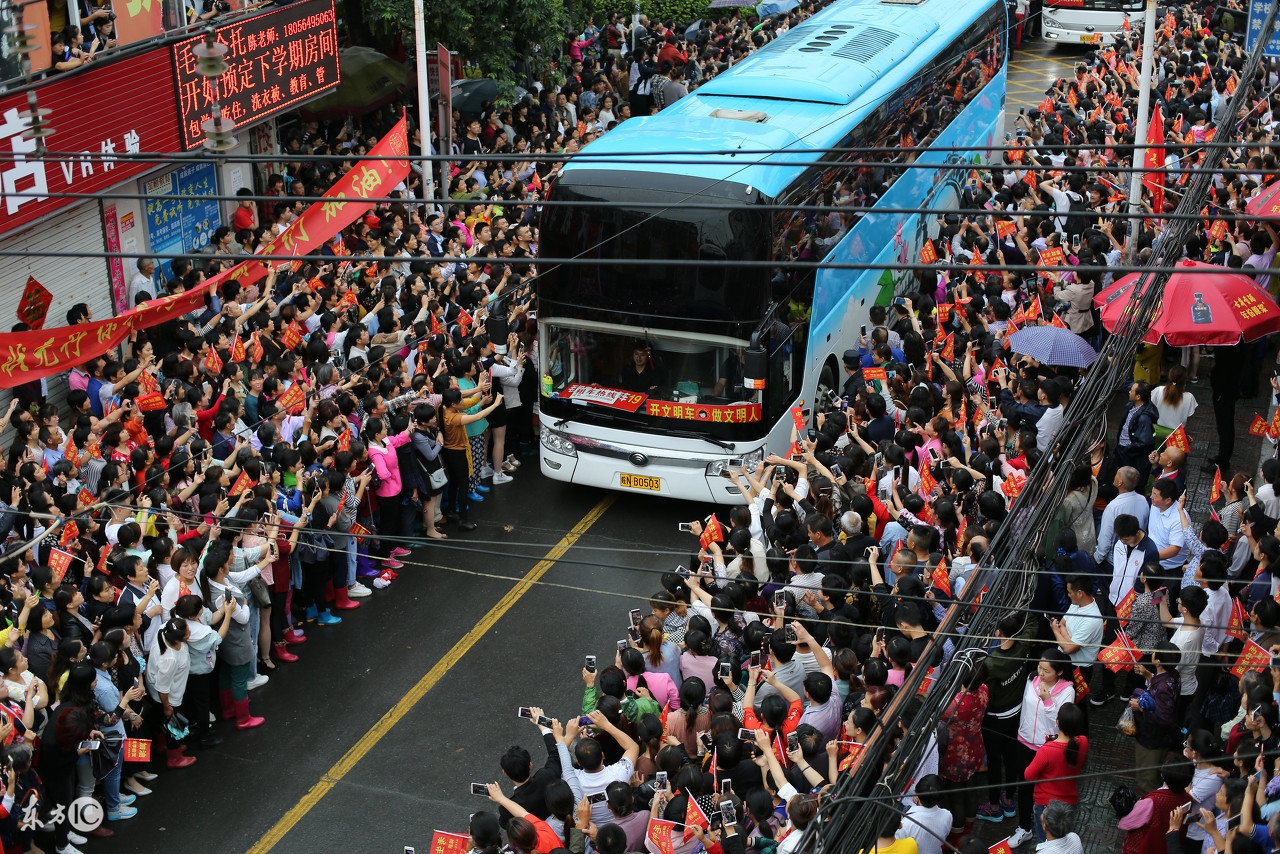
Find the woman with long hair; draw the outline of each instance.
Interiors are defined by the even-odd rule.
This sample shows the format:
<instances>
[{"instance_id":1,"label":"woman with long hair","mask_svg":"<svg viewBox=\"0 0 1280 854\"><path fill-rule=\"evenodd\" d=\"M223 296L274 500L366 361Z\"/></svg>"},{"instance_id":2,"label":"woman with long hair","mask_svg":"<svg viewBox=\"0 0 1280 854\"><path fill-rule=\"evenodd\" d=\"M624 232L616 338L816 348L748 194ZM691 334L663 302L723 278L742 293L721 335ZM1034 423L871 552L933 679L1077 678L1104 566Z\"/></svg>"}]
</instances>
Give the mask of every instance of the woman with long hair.
<instances>
[{"instance_id":1,"label":"woman with long hair","mask_svg":"<svg viewBox=\"0 0 1280 854\"><path fill-rule=\"evenodd\" d=\"M164 724L181 711L186 692L189 673L189 655L186 649L186 643L190 630L186 621L178 616L169 620L156 636L151 649L144 677L150 709L144 713L156 731L166 739L166 766L171 769L187 767L195 763L196 758L184 755L185 745L165 734Z\"/></svg>"},{"instance_id":2,"label":"woman with long hair","mask_svg":"<svg viewBox=\"0 0 1280 854\"><path fill-rule=\"evenodd\" d=\"M1014 767L1021 770L1015 784L1026 782L1025 770L1033 761L1036 753L1058 730L1057 718L1061 710L1075 702L1071 659L1057 647L1046 650L1041 656L1035 674L1025 683L1017 736L1019 757ZM1010 841L1011 847L1017 847L1032 839L1034 795L1031 787L1023 785L1017 787L1017 811L1018 825Z\"/></svg>"},{"instance_id":3,"label":"woman with long hair","mask_svg":"<svg viewBox=\"0 0 1280 854\"><path fill-rule=\"evenodd\" d=\"M1041 816L1050 801L1055 800L1073 805L1078 802L1077 777L1083 769L1088 750L1085 715L1078 705L1068 703L1059 710L1057 718L1057 736L1043 743L1023 774L1028 783L1034 781L1034 831L1038 842L1046 842Z\"/></svg>"},{"instance_id":4,"label":"woman with long hair","mask_svg":"<svg viewBox=\"0 0 1280 854\"><path fill-rule=\"evenodd\" d=\"M1156 440L1162 439L1180 426L1185 426L1187 422L1198 406L1195 396L1186 390L1187 378L1187 369L1181 365L1175 365L1169 371L1166 383L1153 389L1151 393L1151 401L1156 407L1159 414L1155 427Z\"/></svg>"},{"instance_id":5,"label":"woman with long hair","mask_svg":"<svg viewBox=\"0 0 1280 854\"><path fill-rule=\"evenodd\" d=\"M249 711L248 688L253 657L253 646L249 625L250 614L246 593L229 578L232 559L232 547L223 539L210 544L206 551L202 581L204 604L222 618L214 617L217 623L227 619L231 621L227 634L219 646L223 664L219 671L218 688L224 716L228 718L234 717L238 729L254 728L264 723L264 718L252 716ZM191 631L187 625L187 637Z\"/></svg>"},{"instance_id":6,"label":"woman with long hair","mask_svg":"<svg viewBox=\"0 0 1280 854\"><path fill-rule=\"evenodd\" d=\"M469 531L476 529L475 523L469 520L469 508L471 500L484 500L470 490L470 481L473 471L478 472L484 461L473 459L471 443L467 433L467 427L485 417L498 406L504 405L501 393L479 412L463 412L479 395L464 399L461 391L454 386L443 390L439 419L440 432L443 436L442 458L448 477L444 512L452 510L458 514L460 530Z\"/></svg>"},{"instance_id":7,"label":"woman with long hair","mask_svg":"<svg viewBox=\"0 0 1280 854\"><path fill-rule=\"evenodd\" d=\"M411 431L407 429L389 436L389 425L383 418L373 417L366 420L362 432L362 437L366 443L370 459L380 481L375 490L377 497L377 527L382 558L387 568L398 569L404 566L397 558L409 555L411 551L395 541L412 533L403 526L404 515L401 474L397 449L411 442Z\"/></svg>"},{"instance_id":8,"label":"woman with long hair","mask_svg":"<svg viewBox=\"0 0 1280 854\"><path fill-rule=\"evenodd\" d=\"M683 678L680 665L681 653L679 646L665 639L662 622L651 615L643 618L635 630L638 640L632 639L631 645L645 654L645 670L651 672L664 672L671 678L673 683L679 685Z\"/></svg>"},{"instance_id":9,"label":"woman with long hair","mask_svg":"<svg viewBox=\"0 0 1280 854\"><path fill-rule=\"evenodd\" d=\"M96 704L93 697L94 669L87 663L78 663L68 678L66 699L59 705L52 721L44 728L40 746L39 772L45 788L43 801L47 799L54 813L62 816L54 832L56 851L69 851L69 808L75 797L77 766L81 760L87 761L90 748L87 742L103 740L103 734L93 726L93 717Z\"/></svg>"}]
</instances>

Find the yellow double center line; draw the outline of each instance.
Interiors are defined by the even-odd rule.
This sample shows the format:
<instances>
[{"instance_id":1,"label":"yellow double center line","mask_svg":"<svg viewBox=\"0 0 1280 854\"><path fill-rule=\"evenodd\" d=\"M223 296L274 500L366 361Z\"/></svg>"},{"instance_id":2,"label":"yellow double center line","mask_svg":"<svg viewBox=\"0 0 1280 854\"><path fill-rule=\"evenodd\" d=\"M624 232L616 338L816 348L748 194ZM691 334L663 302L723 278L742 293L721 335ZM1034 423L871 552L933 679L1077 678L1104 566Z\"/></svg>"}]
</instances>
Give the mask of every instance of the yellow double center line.
<instances>
[{"instance_id":1,"label":"yellow double center line","mask_svg":"<svg viewBox=\"0 0 1280 854\"><path fill-rule=\"evenodd\" d=\"M247 854L267 854L322 800L371 750L516 603L598 521L614 502L616 495L610 494L605 497L590 511L465 635L361 738L328 771L250 850Z\"/></svg>"}]
</instances>

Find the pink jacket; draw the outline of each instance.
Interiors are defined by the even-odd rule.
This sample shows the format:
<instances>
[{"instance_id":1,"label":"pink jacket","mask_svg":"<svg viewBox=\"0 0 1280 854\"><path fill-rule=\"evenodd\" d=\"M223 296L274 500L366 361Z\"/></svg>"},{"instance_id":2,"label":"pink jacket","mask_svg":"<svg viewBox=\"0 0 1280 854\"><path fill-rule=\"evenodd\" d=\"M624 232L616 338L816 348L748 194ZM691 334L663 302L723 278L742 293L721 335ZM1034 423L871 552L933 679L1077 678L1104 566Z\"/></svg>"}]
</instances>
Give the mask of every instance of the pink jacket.
<instances>
[{"instance_id":1,"label":"pink jacket","mask_svg":"<svg viewBox=\"0 0 1280 854\"><path fill-rule=\"evenodd\" d=\"M647 687L654 700L662 707L674 710L678 709L680 704L679 689L668 674L660 672L645 672L644 676ZM635 690L638 683L638 676L628 676L625 687L629 690Z\"/></svg>"},{"instance_id":2,"label":"pink jacket","mask_svg":"<svg viewBox=\"0 0 1280 854\"><path fill-rule=\"evenodd\" d=\"M381 498L394 497L402 491L402 485L396 449L410 441L408 434L400 433L387 437L387 447L383 449L370 442L368 448L370 459L381 482L375 492Z\"/></svg>"}]
</instances>

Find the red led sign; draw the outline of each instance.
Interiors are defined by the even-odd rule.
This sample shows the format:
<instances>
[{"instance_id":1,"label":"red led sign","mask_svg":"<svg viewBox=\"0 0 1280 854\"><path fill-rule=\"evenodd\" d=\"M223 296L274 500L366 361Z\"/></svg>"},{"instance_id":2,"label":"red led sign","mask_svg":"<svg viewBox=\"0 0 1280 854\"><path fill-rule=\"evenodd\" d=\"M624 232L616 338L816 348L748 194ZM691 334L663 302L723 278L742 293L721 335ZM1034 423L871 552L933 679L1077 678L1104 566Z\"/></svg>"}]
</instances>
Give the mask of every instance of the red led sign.
<instances>
[{"instance_id":1,"label":"red led sign","mask_svg":"<svg viewBox=\"0 0 1280 854\"><path fill-rule=\"evenodd\" d=\"M172 45L181 137L186 151L200 146L205 136L200 124L211 117L215 97L220 97L224 115L241 127L296 106L337 86L340 81L334 0L309 0L217 28L217 38L230 49L225 58L229 68L219 80L217 93L210 79L197 73L197 58L191 50L203 41L199 36Z\"/></svg>"}]
</instances>

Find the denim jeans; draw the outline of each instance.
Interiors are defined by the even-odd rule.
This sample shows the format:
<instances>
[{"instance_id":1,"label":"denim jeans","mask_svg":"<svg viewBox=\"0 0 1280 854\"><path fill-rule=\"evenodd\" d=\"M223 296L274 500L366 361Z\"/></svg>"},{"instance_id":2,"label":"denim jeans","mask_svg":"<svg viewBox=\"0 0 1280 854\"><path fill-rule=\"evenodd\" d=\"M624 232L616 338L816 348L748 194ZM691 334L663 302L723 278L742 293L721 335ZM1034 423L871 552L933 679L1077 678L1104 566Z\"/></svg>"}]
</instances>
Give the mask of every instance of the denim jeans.
<instances>
[{"instance_id":1,"label":"denim jeans","mask_svg":"<svg viewBox=\"0 0 1280 854\"><path fill-rule=\"evenodd\" d=\"M1042 816L1046 808L1046 805L1035 805L1033 808L1033 830L1037 843L1044 843L1047 839L1042 822Z\"/></svg>"},{"instance_id":2,"label":"denim jeans","mask_svg":"<svg viewBox=\"0 0 1280 854\"><path fill-rule=\"evenodd\" d=\"M346 550L347 566L345 586L349 587L357 581L357 545L355 536L348 536Z\"/></svg>"}]
</instances>

